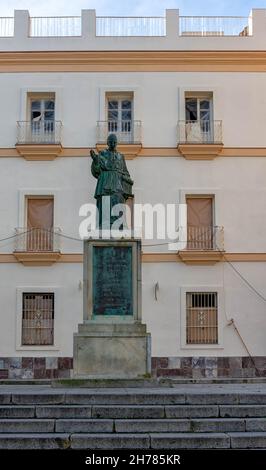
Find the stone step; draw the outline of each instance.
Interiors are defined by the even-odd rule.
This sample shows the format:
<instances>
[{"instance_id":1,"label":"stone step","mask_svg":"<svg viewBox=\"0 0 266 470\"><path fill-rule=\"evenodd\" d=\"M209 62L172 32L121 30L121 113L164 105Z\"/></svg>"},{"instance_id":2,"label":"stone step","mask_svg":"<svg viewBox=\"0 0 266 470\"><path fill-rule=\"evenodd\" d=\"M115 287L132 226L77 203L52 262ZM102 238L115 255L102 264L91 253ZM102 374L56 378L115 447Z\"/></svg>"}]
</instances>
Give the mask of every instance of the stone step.
<instances>
[{"instance_id":1,"label":"stone step","mask_svg":"<svg viewBox=\"0 0 266 470\"><path fill-rule=\"evenodd\" d=\"M144 433L140 434L126 433L105 434L105 433L70 434L64 433L38 433L40 434L10 433L0 434L0 449L66 449L70 448L75 449L149 449L163 449L161 450L173 449L266 449L266 433L261 432L251 433L234 432L230 433L181 433Z\"/></svg>"},{"instance_id":2,"label":"stone step","mask_svg":"<svg viewBox=\"0 0 266 470\"><path fill-rule=\"evenodd\" d=\"M168 405L111 405L94 405L90 406L84 405L59 405L55 404L51 405L9 405L0 406L0 418L43 418L59 418L63 419L70 418L126 419L159 419L168 418L172 419L177 418L183 419L192 418L266 418L266 405Z\"/></svg>"},{"instance_id":3,"label":"stone step","mask_svg":"<svg viewBox=\"0 0 266 470\"><path fill-rule=\"evenodd\" d=\"M21 404L46 404L95 405L129 405L140 404L163 405L180 404L209 405L213 404L226 405L248 404L253 405L261 404L266 406L266 393L240 393L236 392L228 393L213 392L207 393L200 393L196 392L190 393L186 393L183 391L176 391L172 389L165 389L158 390L148 389L144 392L140 390L128 389L125 393L118 390L87 389L86 392L82 391L64 393L60 393L55 390L44 393L0 393L0 405Z\"/></svg>"},{"instance_id":4,"label":"stone step","mask_svg":"<svg viewBox=\"0 0 266 470\"><path fill-rule=\"evenodd\" d=\"M149 419L143 420L115 420L114 424L115 432L120 433L185 433L191 432L195 433L206 432L211 433L232 432L236 431L241 432L245 432L246 428L245 420L241 419L226 419L207 418L203 419L164 419L156 420L158 419L150 420ZM68 432L66 428L64 432Z\"/></svg>"},{"instance_id":5,"label":"stone step","mask_svg":"<svg viewBox=\"0 0 266 470\"><path fill-rule=\"evenodd\" d=\"M71 406L64 405L48 406L36 406L36 417L39 418L91 418L92 410L91 406L85 406L69 405Z\"/></svg>"},{"instance_id":6,"label":"stone step","mask_svg":"<svg viewBox=\"0 0 266 470\"><path fill-rule=\"evenodd\" d=\"M59 419L55 421L55 432L62 433L110 433L114 432L114 420L110 419Z\"/></svg>"},{"instance_id":7,"label":"stone step","mask_svg":"<svg viewBox=\"0 0 266 470\"><path fill-rule=\"evenodd\" d=\"M35 416L35 407L33 406L29 406L23 405L25 406L6 405L8 406L4 406L0 407L0 419L3 418L34 418Z\"/></svg>"},{"instance_id":8,"label":"stone step","mask_svg":"<svg viewBox=\"0 0 266 470\"><path fill-rule=\"evenodd\" d=\"M164 406L153 405L130 405L128 406L124 405L120 406L118 405L108 406L102 405L92 406L92 418L115 418L133 419L136 418L149 418L156 419L165 417L165 410Z\"/></svg>"},{"instance_id":9,"label":"stone step","mask_svg":"<svg viewBox=\"0 0 266 470\"><path fill-rule=\"evenodd\" d=\"M40 419L37 418L33 419L0 419L0 433L48 433L52 432L61 433L110 433L114 432L119 433L181 433L207 433L250 432L262 432L266 431L266 419L257 418L249 419L225 418L184 419L105 419Z\"/></svg>"},{"instance_id":10,"label":"stone step","mask_svg":"<svg viewBox=\"0 0 266 470\"><path fill-rule=\"evenodd\" d=\"M246 431L250 431L262 432L266 431L266 418L254 418L252 419L246 419Z\"/></svg>"},{"instance_id":11,"label":"stone step","mask_svg":"<svg viewBox=\"0 0 266 470\"><path fill-rule=\"evenodd\" d=\"M90 448L97 449L105 449L134 448L149 449L147 448L158 449L169 449L173 448L177 449L190 449L194 448L205 449L221 449L230 447L230 438L225 434L220 433L204 434L172 433L154 434L118 434L73 434L71 437L71 448L76 449L86 449Z\"/></svg>"},{"instance_id":12,"label":"stone step","mask_svg":"<svg viewBox=\"0 0 266 470\"><path fill-rule=\"evenodd\" d=\"M48 420L42 419L44 420L38 419L0 419L0 433L17 433L15 434L24 433L53 433L55 430L55 421L47 419Z\"/></svg>"},{"instance_id":13,"label":"stone step","mask_svg":"<svg viewBox=\"0 0 266 470\"><path fill-rule=\"evenodd\" d=\"M242 433L234 432L228 434L230 438L231 442L231 447L234 449L265 449L266 447L266 432L248 432Z\"/></svg>"},{"instance_id":14,"label":"stone step","mask_svg":"<svg viewBox=\"0 0 266 470\"><path fill-rule=\"evenodd\" d=\"M240 405L236 406L224 405L220 405L219 407L220 413L220 417L230 418L231 417L247 418L251 417L266 417L266 405Z\"/></svg>"},{"instance_id":15,"label":"stone step","mask_svg":"<svg viewBox=\"0 0 266 470\"><path fill-rule=\"evenodd\" d=\"M23 434L0 434L0 449L21 449L25 450L32 449L66 449L70 447L70 442L69 435L67 434L43 433L45 434Z\"/></svg>"}]
</instances>

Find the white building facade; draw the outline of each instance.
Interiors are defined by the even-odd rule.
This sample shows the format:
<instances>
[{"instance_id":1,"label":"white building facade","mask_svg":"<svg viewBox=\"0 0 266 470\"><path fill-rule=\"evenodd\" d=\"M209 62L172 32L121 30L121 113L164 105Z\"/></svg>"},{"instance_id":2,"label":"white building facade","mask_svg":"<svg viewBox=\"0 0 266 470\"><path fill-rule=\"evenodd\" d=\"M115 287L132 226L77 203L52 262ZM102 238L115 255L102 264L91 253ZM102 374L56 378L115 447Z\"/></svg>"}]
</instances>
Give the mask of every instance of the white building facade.
<instances>
[{"instance_id":1,"label":"white building facade","mask_svg":"<svg viewBox=\"0 0 266 470\"><path fill-rule=\"evenodd\" d=\"M79 18L30 18L27 11L15 11L14 18L0 18L0 90L1 102L0 166L0 292L1 306L0 329L0 379L27 378L46 379L70 376L73 365L73 335L82 319L82 272L83 244L79 238L80 206L93 201L95 181L90 172L89 149L103 149L109 132L115 132L134 183L134 202L145 204L187 204L188 240L182 250L169 250L167 240L143 240L142 269L142 316L152 337L152 366L154 375L176 377L250 377L266 375L266 244L265 240L266 226L266 49L266 10L253 10L248 18L196 18L180 16L178 10L167 10L165 18L98 18L93 10L84 10Z\"/></svg>"}]
</instances>

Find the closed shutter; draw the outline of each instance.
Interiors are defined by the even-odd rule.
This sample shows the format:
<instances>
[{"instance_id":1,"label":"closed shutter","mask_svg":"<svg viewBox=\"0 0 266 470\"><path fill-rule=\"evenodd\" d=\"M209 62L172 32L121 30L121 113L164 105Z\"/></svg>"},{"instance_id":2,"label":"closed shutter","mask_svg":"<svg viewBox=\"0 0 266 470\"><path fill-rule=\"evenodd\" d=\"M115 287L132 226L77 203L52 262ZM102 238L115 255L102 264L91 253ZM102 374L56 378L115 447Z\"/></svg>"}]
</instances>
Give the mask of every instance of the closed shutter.
<instances>
[{"instance_id":1,"label":"closed shutter","mask_svg":"<svg viewBox=\"0 0 266 470\"><path fill-rule=\"evenodd\" d=\"M27 200L27 230L29 231L27 235L27 251L52 251L53 247L53 222L54 202L53 198L30 198L30 196Z\"/></svg>"},{"instance_id":2,"label":"closed shutter","mask_svg":"<svg viewBox=\"0 0 266 470\"><path fill-rule=\"evenodd\" d=\"M213 249L213 197L189 197L189 195L186 199L187 207L187 215L188 237L188 249L203 250Z\"/></svg>"}]
</instances>

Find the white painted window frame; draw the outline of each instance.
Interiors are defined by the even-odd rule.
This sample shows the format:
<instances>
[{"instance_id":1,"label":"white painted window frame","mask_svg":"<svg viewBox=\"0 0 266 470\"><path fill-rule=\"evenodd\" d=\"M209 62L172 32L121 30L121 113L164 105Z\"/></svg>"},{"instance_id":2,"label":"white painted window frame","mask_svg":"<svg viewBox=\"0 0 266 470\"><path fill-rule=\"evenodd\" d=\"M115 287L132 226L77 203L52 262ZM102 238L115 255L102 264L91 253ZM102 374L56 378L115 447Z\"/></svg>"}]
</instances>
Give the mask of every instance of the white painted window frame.
<instances>
[{"instance_id":1,"label":"white painted window frame","mask_svg":"<svg viewBox=\"0 0 266 470\"><path fill-rule=\"evenodd\" d=\"M215 350L224 349L223 342L223 327L224 325L223 320L225 316L224 290L222 285L205 285L201 286L197 285L184 285L180 287L180 327L181 349L186 350ZM218 343L214 344L186 344L186 293L188 292L217 292L218 302Z\"/></svg>"},{"instance_id":2,"label":"white painted window frame","mask_svg":"<svg viewBox=\"0 0 266 470\"><path fill-rule=\"evenodd\" d=\"M133 94L132 104L133 102L132 111L132 120L141 120L140 113L140 100L141 100L139 87L133 86L132 87L128 86L127 87L123 86L112 86L108 87L99 87L99 121L107 121L107 97L109 93L111 93L122 96L131 93Z\"/></svg>"},{"instance_id":3,"label":"white painted window frame","mask_svg":"<svg viewBox=\"0 0 266 470\"><path fill-rule=\"evenodd\" d=\"M185 103L186 93L193 93L197 98L197 94L206 93L212 93L212 111L211 118L214 120L222 120L219 115L221 107L220 103L221 101L221 95L219 87L210 86L206 87L207 86L196 86L178 87L178 101L179 105L178 107L179 121L186 121L186 114Z\"/></svg>"},{"instance_id":4,"label":"white painted window frame","mask_svg":"<svg viewBox=\"0 0 266 470\"><path fill-rule=\"evenodd\" d=\"M221 226L223 225L220 220L220 210L222 199L221 189L208 187L204 188L197 188L181 188L178 192L178 196L179 204L186 204L186 196L197 196L201 197L206 196L213 196L213 226Z\"/></svg>"},{"instance_id":5,"label":"white painted window frame","mask_svg":"<svg viewBox=\"0 0 266 470\"><path fill-rule=\"evenodd\" d=\"M54 227L59 228L59 223L60 217L58 203L58 190L50 188L44 188L40 189L32 188L24 188L19 190L19 200L18 223L18 227L27 227L27 197L33 196L34 197L53 197L54 203Z\"/></svg>"},{"instance_id":6,"label":"white painted window frame","mask_svg":"<svg viewBox=\"0 0 266 470\"><path fill-rule=\"evenodd\" d=\"M31 93L37 94L41 96L46 93L53 93L55 96L55 106L54 117L55 121L62 121L62 112L63 102L62 95L63 95L61 87L55 87L57 86L49 87L45 86L41 87L41 86L36 87L32 86L32 87L21 88L20 93L20 100L19 121L28 121L29 119L28 108L29 110L28 103L29 97Z\"/></svg>"},{"instance_id":7,"label":"white painted window frame","mask_svg":"<svg viewBox=\"0 0 266 470\"><path fill-rule=\"evenodd\" d=\"M61 291L59 286L48 286L44 285L40 286L25 286L21 286L17 287L16 292L16 351L60 351L60 312L62 312L62 308L60 307L62 303L62 296ZM54 293L54 345L22 345L22 326L23 304L23 293Z\"/></svg>"}]
</instances>

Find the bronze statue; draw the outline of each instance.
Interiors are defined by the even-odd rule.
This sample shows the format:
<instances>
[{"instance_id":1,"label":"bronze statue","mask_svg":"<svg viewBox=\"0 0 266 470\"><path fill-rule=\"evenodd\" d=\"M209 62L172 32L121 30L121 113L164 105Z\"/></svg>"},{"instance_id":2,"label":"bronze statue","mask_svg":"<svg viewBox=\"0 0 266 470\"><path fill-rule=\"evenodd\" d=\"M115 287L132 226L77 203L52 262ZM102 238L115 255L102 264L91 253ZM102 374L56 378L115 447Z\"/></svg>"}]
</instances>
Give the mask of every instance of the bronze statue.
<instances>
[{"instance_id":1,"label":"bronze statue","mask_svg":"<svg viewBox=\"0 0 266 470\"><path fill-rule=\"evenodd\" d=\"M123 154L119 153L117 150L117 138L115 134L109 134L107 141L108 148L96 154L92 149L90 152L92 159L91 171L93 176L98 180L94 196L97 202L97 206L99 213L99 227L102 228L102 200L104 196L110 196L110 214L115 204L125 204L127 199L133 196L132 191L133 182L129 174ZM115 221L118 216L110 216L110 220L111 224Z\"/></svg>"}]
</instances>

